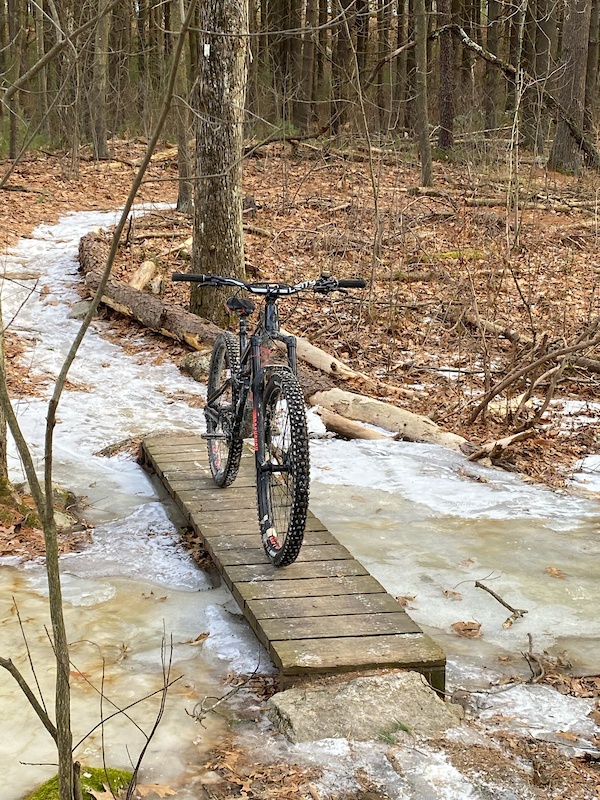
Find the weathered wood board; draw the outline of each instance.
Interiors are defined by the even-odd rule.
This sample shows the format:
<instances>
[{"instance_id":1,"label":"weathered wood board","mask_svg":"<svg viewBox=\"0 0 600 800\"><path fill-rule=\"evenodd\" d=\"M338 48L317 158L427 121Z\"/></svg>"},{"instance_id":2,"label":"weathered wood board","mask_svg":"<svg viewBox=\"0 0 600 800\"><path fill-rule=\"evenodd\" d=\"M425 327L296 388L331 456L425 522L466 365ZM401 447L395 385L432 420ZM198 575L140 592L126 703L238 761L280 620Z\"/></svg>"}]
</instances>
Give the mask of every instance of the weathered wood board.
<instances>
[{"instance_id":1,"label":"weathered wood board","mask_svg":"<svg viewBox=\"0 0 600 800\"><path fill-rule=\"evenodd\" d=\"M437 690L444 691L445 656L441 648L423 632L396 601L309 510L303 547L297 561L286 568L275 568L270 564L261 545L257 521L253 453L244 452L238 478L231 488L219 489L212 481L206 455L206 443L196 435L166 435L143 440L143 462L156 474L200 538L257 636L279 670L281 689L307 677L385 668L406 668L421 672Z\"/></svg>"}]
</instances>

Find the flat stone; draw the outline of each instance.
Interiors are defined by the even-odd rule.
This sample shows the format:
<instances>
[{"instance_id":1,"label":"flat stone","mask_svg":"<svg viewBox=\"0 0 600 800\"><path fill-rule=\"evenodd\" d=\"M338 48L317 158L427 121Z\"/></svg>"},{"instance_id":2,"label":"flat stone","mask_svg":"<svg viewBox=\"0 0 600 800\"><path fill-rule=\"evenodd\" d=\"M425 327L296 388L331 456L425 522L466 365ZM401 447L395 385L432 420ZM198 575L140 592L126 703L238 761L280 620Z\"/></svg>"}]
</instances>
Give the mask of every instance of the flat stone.
<instances>
[{"instance_id":1,"label":"flat stone","mask_svg":"<svg viewBox=\"0 0 600 800\"><path fill-rule=\"evenodd\" d=\"M271 698L267 706L267 715L276 728L292 742L314 741L326 738L345 738L357 740L374 740L392 735L399 731L417 735L436 736L459 724L464 714L462 707L442 701L418 672L399 671L380 675L359 677L343 682L338 678L317 687L293 688L277 694Z\"/></svg>"},{"instance_id":2,"label":"flat stone","mask_svg":"<svg viewBox=\"0 0 600 800\"><path fill-rule=\"evenodd\" d=\"M69 318L78 320L83 319L86 315L91 305L92 304L90 300L81 300L74 303L68 315Z\"/></svg>"},{"instance_id":3,"label":"flat stone","mask_svg":"<svg viewBox=\"0 0 600 800\"><path fill-rule=\"evenodd\" d=\"M181 370L191 375L191 377L198 381L205 381L208 375L211 357L211 350L187 353L182 359L180 365Z\"/></svg>"}]
</instances>

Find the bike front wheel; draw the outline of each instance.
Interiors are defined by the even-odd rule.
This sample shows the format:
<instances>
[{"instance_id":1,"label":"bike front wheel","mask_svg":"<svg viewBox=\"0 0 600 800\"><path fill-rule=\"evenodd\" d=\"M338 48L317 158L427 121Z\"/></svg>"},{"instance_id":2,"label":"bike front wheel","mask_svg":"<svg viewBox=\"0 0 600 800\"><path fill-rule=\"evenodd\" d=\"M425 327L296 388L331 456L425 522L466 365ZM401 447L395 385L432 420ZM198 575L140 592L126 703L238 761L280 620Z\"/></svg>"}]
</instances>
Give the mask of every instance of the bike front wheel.
<instances>
[{"instance_id":1,"label":"bike front wheel","mask_svg":"<svg viewBox=\"0 0 600 800\"><path fill-rule=\"evenodd\" d=\"M238 395L238 388L235 380L239 371L239 342L233 334L226 332L217 337L212 352L207 387L207 399L205 409L209 465L216 485L222 487L230 485L236 478L239 468L243 445L243 438L233 436L233 425Z\"/></svg>"},{"instance_id":2,"label":"bike front wheel","mask_svg":"<svg viewBox=\"0 0 600 800\"><path fill-rule=\"evenodd\" d=\"M264 463L258 464L257 475L258 509L262 540L268 557L277 566L287 566L297 559L303 540L309 499L309 445L304 400L296 378L290 371L282 370L272 374L266 386L263 401L264 439Z\"/></svg>"}]
</instances>

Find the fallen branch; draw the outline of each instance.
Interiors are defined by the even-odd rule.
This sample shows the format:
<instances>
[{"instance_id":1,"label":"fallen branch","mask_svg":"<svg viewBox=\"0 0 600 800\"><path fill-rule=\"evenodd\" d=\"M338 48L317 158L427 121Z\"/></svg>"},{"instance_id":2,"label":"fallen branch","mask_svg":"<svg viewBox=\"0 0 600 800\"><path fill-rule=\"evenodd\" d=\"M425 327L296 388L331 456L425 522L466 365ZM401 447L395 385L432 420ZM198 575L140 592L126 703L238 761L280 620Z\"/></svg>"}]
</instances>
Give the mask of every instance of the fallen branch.
<instances>
[{"instance_id":1,"label":"fallen branch","mask_svg":"<svg viewBox=\"0 0 600 800\"><path fill-rule=\"evenodd\" d=\"M577 342L569 346L561 348L545 354L532 362L522 367L515 369L504 379L498 383L487 392L471 414L468 421L471 425L476 420L479 415L486 407L491 399L500 393L512 383L528 374L549 361L556 361L567 355L596 346L600 343L600 334L595 334L592 338ZM600 320L596 320L590 328L592 330L596 329Z\"/></svg>"},{"instance_id":2,"label":"fallen branch","mask_svg":"<svg viewBox=\"0 0 600 800\"><path fill-rule=\"evenodd\" d=\"M514 622L528 613L527 610L514 608L500 597L500 596L479 581L475 581L475 587L484 590L497 600L504 607L511 612L511 616L503 623L503 627L510 627Z\"/></svg>"},{"instance_id":3,"label":"fallen branch","mask_svg":"<svg viewBox=\"0 0 600 800\"><path fill-rule=\"evenodd\" d=\"M318 407L316 412L321 418L327 430L346 439L359 439L370 440L393 439L394 437L388 434L367 427L359 422L348 419L325 408Z\"/></svg>"},{"instance_id":4,"label":"fallen branch","mask_svg":"<svg viewBox=\"0 0 600 800\"><path fill-rule=\"evenodd\" d=\"M487 443L482 446L468 457L468 461L476 461L487 456L492 460L514 443L534 435L534 430L530 428L509 436Z\"/></svg>"},{"instance_id":5,"label":"fallen branch","mask_svg":"<svg viewBox=\"0 0 600 800\"><path fill-rule=\"evenodd\" d=\"M335 388L325 392L318 392L310 398L310 402L349 419L374 425L396 434L394 438L440 444L459 451L466 441L463 437L441 429L429 418L369 397Z\"/></svg>"}]
</instances>

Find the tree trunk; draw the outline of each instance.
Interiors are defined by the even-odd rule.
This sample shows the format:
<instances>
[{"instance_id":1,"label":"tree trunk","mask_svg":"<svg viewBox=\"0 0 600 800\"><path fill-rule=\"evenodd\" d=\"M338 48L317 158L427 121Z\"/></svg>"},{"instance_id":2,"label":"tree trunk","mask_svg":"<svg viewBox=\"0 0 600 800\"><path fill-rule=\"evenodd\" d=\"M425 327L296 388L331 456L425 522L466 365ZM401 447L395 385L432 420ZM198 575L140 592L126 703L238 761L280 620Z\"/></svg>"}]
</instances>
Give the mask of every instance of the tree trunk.
<instances>
[{"instance_id":1,"label":"tree trunk","mask_svg":"<svg viewBox=\"0 0 600 800\"><path fill-rule=\"evenodd\" d=\"M302 55L302 75L299 100L296 111L296 121L299 129L304 132L309 129L313 114L312 100L313 96L313 83L315 71L315 42L317 34L316 29L318 21L318 0L307 0L306 11L306 28L304 36Z\"/></svg>"},{"instance_id":2,"label":"tree trunk","mask_svg":"<svg viewBox=\"0 0 600 800\"><path fill-rule=\"evenodd\" d=\"M427 51L428 21L425 0L415 0L415 57L416 61L415 90L416 131L418 139L421 164L421 186L431 186L433 181L432 174L432 159L429 135L429 128L427 90Z\"/></svg>"},{"instance_id":3,"label":"tree trunk","mask_svg":"<svg viewBox=\"0 0 600 800\"><path fill-rule=\"evenodd\" d=\"M584 131L591 134L595 132L595 112L597 103L598 73L600 50L599 42L600 26L600 0L591 0L590 32L588 45L586 75L584 111Z\"/></svg>"},{"instance_id":4,"label":"tree trunk","mask_svg":"<svg viewBox=\"0 0 600 800\"><path fill-rule=\"evenodd\" d=\"M197 117L194 232L192 267L194 272L227 275L243 279L245 275L242 220L242 169L244 104L247 73L247 3L243 0L204 0L200 5L200 26L201 34L195 106ZM191 291L190 310L217 323L228 321L227 313L222 306L228 290L202 290L196 286Z\"/></svg>"},{"instance_id":5,"label":"tree trunk","mask_svg":"<svg viewBox=\"0 0 600 800\"><path fill-rule=\"evenodd\" d=\"M9 65L7 79L9 86L15 82L19 76L20 66L19 57L20 23L19 5L18 0L8 0L7 10L8 12L8 30L10 47L8 55ZM15 159L18 151L18 94L16 94L9 100L9 159Z\"/></svg>"},{"instance_id":6,"label":"tree trunk","mask_svg":"<svg viewBox=\"0 0 600 800\"><path fill-rule=\"evenodd\" d=\"M93 123L93 141L96 159L104 159L108 157L107 140L107 105L108 69L109 65L108 50L110 23L110 13L105 13L109 0L98 0L98 13L101 17L98 22L96 29L94 48L93 77L92 94L93 100L91 108Z\"/></svg>"},{"instance_id":7,"label":"tree trunk","mask_svg":"<svg viewBox=\"0 0 600 800\"><path fill-rule=\"evenodd\" d=\"M544 145L540 140L541 97L537 71L536 49L537 13L537 5L536 0L528 0L523 34L522 63L524 70L534 79L525 84L521 104L521 126L522 140L525 147L537 155Z\"/></svg>"},{"instance_id":8,"label":"tree trunk","mask_svg":"<svg viewBox=\"0 0 600 800\"><path fill-rule=\"evenodd\" d=\"M336 12L346 17L338 26L332 58L332 132L337 135L348 120L349 100L349 89L353 72L352 65L352 35L355 19L353 0L339 0L335 7Z\"/></svg>"},{"instance_id":9,"label":"tree trunk","mask_svg":"<svg viewBox=\"0 0 600 800\"><path fill-rule=\"evenodd\" d=\"M391 66L387 64L377 73L377 105L379 121L379 130L381 135L385 135L389 129L391 105L389 93L390 85L389 77ZM389 33L390 29L391 11L389 0L379 0L377 12L377 38L378 60L386 59L390 51Z\"/></svg>"},{"instance_id":10,"label":"tree trunk","mask_svg":"<svg viewBox=\"0 0 600 800\"><path fill-rule=\"evenodd\" d=\"M440 77L439 90L439 126L438 145L441 150L450 150L454 143L454 82L453 59L453 39L452 32L448 31L440 36L439 53L439 73ZM439 27L451 24L451 0L438 0Z\"/></svg>"},{"instance_id":11,"label":"tree trunk","mask_svg":"<svg viewBox=\"0 0 600 800\"><path fill-rule=\"evenodd\" d=\"M483 96L482 101L484 116L484 125L486 137L492 136L497 126L496 113L497 115L499 81L497 69L486 62L483 81ZM486 47L489 52L498 55L500 16L500 0L488 0L487 4L488 18L486 32L487 36Z\"/></svg>"},{"instance_id":12,"label":"tree trunk","mask_svg":"<svg viewBox=\"0 0 600 800\"><path fill-rule=\"evenodd\" d=\"M563 27L561 65L561 75L559 79L558 100L578 127L583 128L585 93L585 83L588 43L590 29L591 7L589 0L570 0L565 16ZM553 169L575 174L581 171L583 164L582 151L573 138L565 121L561 118L557 123L548 166Z\"/></svg>"},{"instance_id":13,"label":"tree trunk","mask_svg":"<svg viewBox=\"0 0 600 800\"><path fill-rule=\"evenodd\" d=\"M174 102L174 111L176 123L178 151L178 187L177 210L186 213L191 213L193 209L193 190L191 156L189 142L191 123L189 108L188 65L189 59L189 45L185 44L183 52L177 70L177 78ZM174 16L179 28L183 23L185 13L184 0L177 0Z\"/></svg>"}]
</instances>

